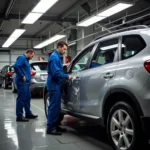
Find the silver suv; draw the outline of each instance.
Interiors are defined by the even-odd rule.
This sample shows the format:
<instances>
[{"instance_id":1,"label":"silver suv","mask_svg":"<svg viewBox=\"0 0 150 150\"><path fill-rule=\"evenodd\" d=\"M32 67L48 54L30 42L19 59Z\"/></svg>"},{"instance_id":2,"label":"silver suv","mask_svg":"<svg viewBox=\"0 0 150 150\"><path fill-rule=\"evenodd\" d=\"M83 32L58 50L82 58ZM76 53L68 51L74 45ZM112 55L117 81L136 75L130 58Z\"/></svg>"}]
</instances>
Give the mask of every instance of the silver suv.
<instances>
[{"instance_id":1,"label":"silver suv","mask_svg":"<svg viewBox=\"0 0 150 150\"><path fill-rule=\"evenodd\" d=\"M73 75L73 80L70 82L66 82L63 88L62 105L62 112L67 113L73 116L97 120L107 129L107 133L112 144L115 150L131 150L137 149L137 146L141 145L141 142L146 140L150 134L150 64L150 28L146 26L137 26L119 30L96 39L77 55L68 68L67 72ZM47 111L46 107L48 95L45 89L44 93L45 105L45 111ZM79 64L82 64L82 67L75 67Z\"/></svg>"}]
</instances>

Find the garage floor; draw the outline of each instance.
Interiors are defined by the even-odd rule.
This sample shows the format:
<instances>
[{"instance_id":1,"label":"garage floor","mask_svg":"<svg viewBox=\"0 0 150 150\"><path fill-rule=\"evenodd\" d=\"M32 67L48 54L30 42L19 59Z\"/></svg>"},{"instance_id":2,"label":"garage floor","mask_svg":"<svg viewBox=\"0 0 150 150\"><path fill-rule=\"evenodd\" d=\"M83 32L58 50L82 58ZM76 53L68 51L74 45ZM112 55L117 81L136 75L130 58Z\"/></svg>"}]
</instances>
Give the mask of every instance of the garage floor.
<instances>
[{"instance_id":1,"label":"garage floor","mask_svg":"<svg viewBox=\"0 0 150 150\"><path fill-rule=\"evenodd\" d=\"M67 125L68 132L62 134L64 135L61 136L55 136L47 135L45 134L46 122L46 117L45 119L43 100L41 99L32 99L32 110L34 114L38 114L39 116L38 120L33 120L28 123L16 123L15 118L16 120L15 113L15 106L16 94L12 94L11 90L6 90L0 89L0 140L0 149L3 150L61 150L111 150L113 149L109 146L105 131L101 128L98 126L91 124L86 124L80 121L80 122L75 119L73 119L68 116L66 116L62 124L66 124L70 126L68 127Z\"/></svg>"}]
</instances>

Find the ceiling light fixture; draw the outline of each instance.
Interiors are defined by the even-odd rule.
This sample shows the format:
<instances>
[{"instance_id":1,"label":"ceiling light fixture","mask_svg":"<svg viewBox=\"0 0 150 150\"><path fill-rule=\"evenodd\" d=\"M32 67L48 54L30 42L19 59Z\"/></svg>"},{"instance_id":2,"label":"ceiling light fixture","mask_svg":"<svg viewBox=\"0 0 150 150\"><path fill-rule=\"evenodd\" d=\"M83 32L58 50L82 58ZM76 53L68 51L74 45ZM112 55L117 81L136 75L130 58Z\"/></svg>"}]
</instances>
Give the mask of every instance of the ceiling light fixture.
<instances>
[{"instance_id":1,"label":"ceiling light fixture","mask_svg":"<svg viewBox=\"0 0 150 150\"><path fill-rule=\"evenodd\" d=\"M40 2L33 8L32 12L39 13L46 13L46 11L47 11L59 0L40 0Z\"/></svg>"},{"instance_id":2,"label":"ceiling light fixture","mask_svg":"<svg viewBox=\"0 0 150 150\"><path fill-rule=\"evenodd\" d=\"M87 27L102 20L107 17L93 16L85 20L78 23L77 22L77 26L80 26Z\"/></svg>"},{"instance_id":3,"label":"ceiling light fixture","mask_svg":"<svg viewBox=\"0 0 150 150\"><path fill-rule=\"evenodd\" d=\"M36 22L43 14L39 13L32 13L32 12L28 14L22 22L22 24L32 24Z\"/></svg>"},{"instance_id":4,"label":"ceiling light fixture","mask_svg":"<svg viewBox=\"0 0 150 150\"><path fill-rule=\"evenodd\" d=\"M50 44L54 43L54 42L59 40L67 36L65 35L58 35L58 34L46 40L34 47L36 49L40 49Z\"/></svg>"},{"instance_id":5,"label":"ceiling light fixture","mask_svg":"<svg viewBox=\"0 0 150 150\"><path fill-rule=\"evenodd\" d=\"M86 27L98 22L117 13L122 11L134 5L130 3L120 2L118 3L117 3L100 12L93 16L91 16L88 18L82 21L77 23L77 26L81 26Z\"/></svg>"},{"instance_id":6,"label":"ceiling light fixture","mask_svg":"<svg viewBox=\"0 0 150 150\"><path fill-rule=\"evenodd\" d=\"M8 47L18 39L26 30L24 29L15 29L15 30L10 36L7 40L2 46L3 47Z\"/></svg>"}]
</instances>

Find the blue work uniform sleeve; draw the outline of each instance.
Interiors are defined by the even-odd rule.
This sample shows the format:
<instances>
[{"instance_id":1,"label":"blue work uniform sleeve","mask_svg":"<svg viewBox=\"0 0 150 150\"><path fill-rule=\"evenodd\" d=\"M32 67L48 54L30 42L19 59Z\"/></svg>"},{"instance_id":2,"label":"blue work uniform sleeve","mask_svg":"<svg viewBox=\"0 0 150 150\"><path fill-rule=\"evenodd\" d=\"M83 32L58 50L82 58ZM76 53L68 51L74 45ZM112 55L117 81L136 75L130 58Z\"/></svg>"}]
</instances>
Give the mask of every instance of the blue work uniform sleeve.
<instances>
[{"instance_id":1,"label":"blue work uniform sleeve","mask_svg":"<svg viewBox=\"0 0 150 150\"><path fill-rule=\"evenodd\" d=\"M23 78L24 76L23 71L22 73L21 67L23 66L24 62L25 61L23 57L19 56L21 57L18 57L14 65L15 72L20 76Z\"/></svg>"},{"instance_id":2,"label":"blue work uniform sleeve","mask_svg":"<svg viewBox=\"0 0 150 150\"><path fill-rule=\"evenodd\" d=\"M60 68L56 59L53 59L52 61L51 59L50 66L52 73L52 78L60 79L61 77L62 80L70 78L69 77L69 75L68 74L64 74L64 73L61 68Z\"/></svg>"}]
</instances>

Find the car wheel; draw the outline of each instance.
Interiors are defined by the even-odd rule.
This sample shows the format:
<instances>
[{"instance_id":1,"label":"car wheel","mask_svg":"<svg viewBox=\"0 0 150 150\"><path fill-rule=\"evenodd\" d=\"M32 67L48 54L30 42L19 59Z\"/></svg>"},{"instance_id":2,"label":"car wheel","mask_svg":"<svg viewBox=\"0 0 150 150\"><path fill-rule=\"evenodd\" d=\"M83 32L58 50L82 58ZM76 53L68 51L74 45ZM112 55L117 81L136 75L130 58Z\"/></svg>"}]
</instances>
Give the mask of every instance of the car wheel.
<instances>
[{"instance_id":1,"label":"car wheel","mask_svg":"<svg viewBox=\"0 0 150 150\"><path fill-rule=\"evenodd\" d=\"M47 93L44 99L44 107L46 118L48 118L48 114L49 100L49 94ZM64 113L60 112L58 122L58 124L60 124L64 117Z\"/></svg>"},{"instance_id":2,"label":"car wheel","mask_svg":"<svg viewBox=\"0 0 150 150\"><path fill-rule=\"evenodd\" d=\"M13 93L17 93L17 89L15 87L14 83L12 81L12 91Z\"/></svg>"},{"instance_id":3,"label":"car wheel","mask_svg":"<svg viewBox=\"0 0 150 150\"><path fill-rule=\"evenodd\" d=\"M2 84L0 84L0 87L2 87Z\"/></svg>"},{"instance_id":4,"label":"car wheel","mask_svg":"<svg viewBox=\"0 0 150 150\"><path fill-rule=\"evenodd\" d=\"M4 89L8 89L8 85L6 84L6 80L4 80Z\"/></svg>"},{"instance_id":5,"label":"car wheel","mask_svg":"<svg viewBox=\"0 0 150 150\"><path fill-rule=\"evenodd\" d=\"M115 150L130 150L137 149L137 147L139 144L141 138L140 137L140 133L142 133L140 130L140 123L138 118L136 114L130 105L124 102L118 102L112 107L108 115L107 126L107 132L110 140Z\"/></svg>"}]
</instances>

